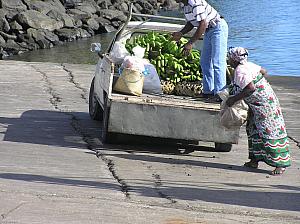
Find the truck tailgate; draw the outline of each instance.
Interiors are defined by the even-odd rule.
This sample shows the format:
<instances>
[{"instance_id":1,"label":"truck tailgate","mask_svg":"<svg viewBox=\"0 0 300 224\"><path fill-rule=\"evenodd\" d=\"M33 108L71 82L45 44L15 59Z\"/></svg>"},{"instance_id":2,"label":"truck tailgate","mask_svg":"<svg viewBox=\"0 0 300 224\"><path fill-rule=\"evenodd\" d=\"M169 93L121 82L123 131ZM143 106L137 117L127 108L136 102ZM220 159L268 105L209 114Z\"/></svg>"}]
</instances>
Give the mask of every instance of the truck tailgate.
<instances>
[{"instance_id":1,"label":"truck tailgate","mask_svg":"<svg viewBox=\"0 0 300 224\"><path fill-rule=\"evenodd\" d=\"M144 94L140 97L118 94L113 93L111 96L110 115L108 122L108 131L127 134L142 135L156 137L192 140L197 140L224 143L237 143L239 136L239 130L227 130L220 125L218 114L220 110L219 104L209 103L205 103L202 98L180 97L169 95L148 95Z\"/></svg>"}]
</instances>

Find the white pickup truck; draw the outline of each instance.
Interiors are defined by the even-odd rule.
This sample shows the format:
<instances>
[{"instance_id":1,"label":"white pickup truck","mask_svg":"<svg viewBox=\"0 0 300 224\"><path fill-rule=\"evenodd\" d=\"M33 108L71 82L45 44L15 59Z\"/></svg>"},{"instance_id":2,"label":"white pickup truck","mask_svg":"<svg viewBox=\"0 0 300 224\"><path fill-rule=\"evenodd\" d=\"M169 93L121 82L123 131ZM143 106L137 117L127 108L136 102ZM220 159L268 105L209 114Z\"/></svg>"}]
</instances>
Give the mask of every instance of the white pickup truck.
<instances>
[{"instance_id":1,"label":"white pickup truck","mask_svg":"<svg viewBox=\"0 0 300 224\"><path fill-rule=\"evenodd\" d=\"M96 67L95 74L90 87L89 104L89 113L92 119L103 121L102 142L112 141L114 134L125 134L184 140L214 142L216 151L230 151L233 144L237 144L239 137L239 130L227 130L220 125L219 118L220 105L216 103L207 103L203 98L198 98L161 94L157 95L145 94L138 96L124 95L113 91L113 86L118 74L116 66L111 60L110 53L114 45L115 41L122 41L122 38L131 38L136 33L147 33L151 31L164 32L173 32L181 29L182 25L172 23L144 21L131 21L131 17L118 32L108 48L105 53L97 52L100 57ZM161 18L160 16L142 15L148 18ZM199 44L202 44L200 39Z\"/></svg>"}]
</instances>

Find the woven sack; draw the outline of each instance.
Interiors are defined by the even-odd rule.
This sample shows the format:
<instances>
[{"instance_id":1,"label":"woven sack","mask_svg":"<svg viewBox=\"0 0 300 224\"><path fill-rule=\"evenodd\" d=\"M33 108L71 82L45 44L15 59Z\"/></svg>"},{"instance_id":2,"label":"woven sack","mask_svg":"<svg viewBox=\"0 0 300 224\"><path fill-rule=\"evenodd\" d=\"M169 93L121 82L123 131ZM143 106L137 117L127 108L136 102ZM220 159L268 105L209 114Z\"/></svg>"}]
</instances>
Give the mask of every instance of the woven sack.
<instances>
[{"instance_id":1,"label":"woven sack","mask_svg":"<svg viewBox=\"0 0 300 224\"><path fill-rule=\"evenodd\" d=\"M121 74L117 80L113 88L113 90L118 92L126 94L139 96L142 95L143 86L144 82L144 75L141 73L139 71L130 69L124 68Z\"/></svg>"},{"instance_id":2,"label":"woven sack","mask_svg":"<svg viewBox=\"0 0 300 224\"><path fill-rule=\"evenodd\" d=\"M223 101L221 106L220 117L220 121L221 125L228 129L236 129L240 127L244 124L247 119L248 113L248 105L243 101L245 100L241 100L237 102L231 107L229 107L226 105L226 101Z\"/></svg>"}]
</instances>

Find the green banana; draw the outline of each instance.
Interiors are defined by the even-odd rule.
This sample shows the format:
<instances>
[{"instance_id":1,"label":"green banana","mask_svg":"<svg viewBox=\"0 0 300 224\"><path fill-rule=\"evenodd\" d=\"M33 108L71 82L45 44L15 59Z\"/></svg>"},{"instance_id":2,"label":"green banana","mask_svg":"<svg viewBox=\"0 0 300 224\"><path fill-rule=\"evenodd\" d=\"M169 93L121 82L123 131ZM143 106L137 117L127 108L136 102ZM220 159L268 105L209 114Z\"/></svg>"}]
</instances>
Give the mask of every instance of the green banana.
<instances>
[{"instance_id":1,"label":"green banana","mask_svg":"<svg viewBox=\"0 0 300 224\"><path fill-rule=\"evenodd\" d=\"M147 58L151 55L153 56L153 52L157 52L155 54L154 58L149 58L151 62L156 68L159 75L162 80L166 80L170 81L175 84L184 80L192 81L193 80L202 80L202 77L200 65L200 52L193 48L188 56L184 56L182 52L182 48L188 40L186 38L182 38L178 43L171 39L171 35L167 33L163 34L153 31L151 31L144 35L135 36L131 39L127 40L125 46L128 51L132 54L132 48L138 45L145 48L145 57ZM158 52L158 57L156 55Z\"/></svg>"}]
</instances>

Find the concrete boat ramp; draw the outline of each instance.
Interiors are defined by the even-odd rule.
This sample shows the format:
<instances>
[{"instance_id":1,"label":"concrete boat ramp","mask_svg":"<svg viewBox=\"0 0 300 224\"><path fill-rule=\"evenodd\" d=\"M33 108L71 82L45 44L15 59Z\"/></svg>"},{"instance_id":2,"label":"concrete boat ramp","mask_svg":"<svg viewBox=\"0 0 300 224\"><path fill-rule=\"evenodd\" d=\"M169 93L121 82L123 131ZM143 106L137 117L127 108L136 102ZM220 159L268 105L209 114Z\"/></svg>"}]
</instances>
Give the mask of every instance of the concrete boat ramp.
<instances>
[{"instance_id":1,"label":"concrete boat ramp","mask_svg":"<svg viewBox=\"0 0 300 224\"><path fill-rule=\"evenodd\" d=\"M105 145L101 143L100 135L102 130L102 123L90 120L88 113L88 93L95 65L40 63L13 61L0 61L0 223L97 223L114 224L153 223L158 224L231 223L300 223L300 150L296 144L300 139L300 77L270 77L270 81L281 102L289 135L296 141L291 140L292 166L281 176L270 176L271 167L263 164L258 169L247 169L242 166L247 159L247 140L243 126L239 143L234 146L232 152L214 152L210 145L182 145L167 141L163 142L152 139L148 141L129 144L117 144Z\"/></svg>"}]
</instances>

